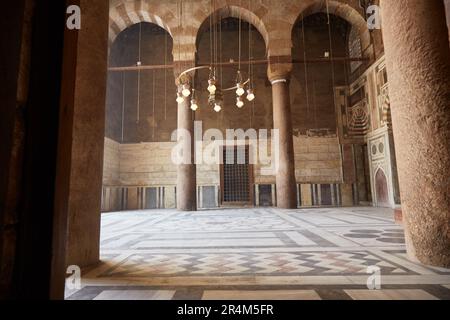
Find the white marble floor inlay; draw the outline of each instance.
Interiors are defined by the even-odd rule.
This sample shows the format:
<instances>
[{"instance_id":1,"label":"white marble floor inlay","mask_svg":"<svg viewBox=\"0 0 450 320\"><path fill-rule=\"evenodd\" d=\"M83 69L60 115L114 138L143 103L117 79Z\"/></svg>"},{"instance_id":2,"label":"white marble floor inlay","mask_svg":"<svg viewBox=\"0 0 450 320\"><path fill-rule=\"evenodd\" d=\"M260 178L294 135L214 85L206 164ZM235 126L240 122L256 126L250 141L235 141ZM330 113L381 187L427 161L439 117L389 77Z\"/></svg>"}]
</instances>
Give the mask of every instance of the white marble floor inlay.
<instances>
[{"instance_id":1,"label":"white marble floor inlay","mask_svg":"<svg viewBox=\"0 0 450 320\"><path fill-rule=\"evenodd\" d=\"M364 207L348 208L321 208L286 210L279 210L275 208L227 209L192 212L178 212L174 210L151 210L102 214L101 253L102 264L82 276L82 290L74 291L67 290L66 296L71 299L248 299L428 299L433 298L450 299L450 270L424 266L406 260L403 228L394 222L392 210ZM368 290L366 285L369 273L374 267L380 270L382 290Z\"/></svg>"},{"instance_id":2,"label":"white marble floor inlay","mask_svg":"<svg viewBox=\"0 0 450 320\"><path fill-rule=\"evenodd\" d=\"M406 290L390 290L344 290L347 294L351 296L355 300L437 300L437 298L423 290L418 289Z\"/></svg>"},{"instance_id":3,"label":"white marble floor inlay","mask_svg":"<svg viewBox=\"0 0 450 320\"><path fill-rule=\"evenodd\" d=\"M224 290L220 291L219 290L215 291L204 291L202 298L204 300L321 300L320 296L313 290L265 290L243 291L229 291Z\"/></svg>"},{"instance_id":4,"label":"white marble floor inlay","mask_svg":"<svg viewBox=\"0 0 450 320\"><path fill-rule=\"evenodd\" d=\"M149 290L103 290L98 296L93 299L96 300L170 300L174 295L176 291L165 291L159 290L161 291Z\"/></svg>"}]
</instances>

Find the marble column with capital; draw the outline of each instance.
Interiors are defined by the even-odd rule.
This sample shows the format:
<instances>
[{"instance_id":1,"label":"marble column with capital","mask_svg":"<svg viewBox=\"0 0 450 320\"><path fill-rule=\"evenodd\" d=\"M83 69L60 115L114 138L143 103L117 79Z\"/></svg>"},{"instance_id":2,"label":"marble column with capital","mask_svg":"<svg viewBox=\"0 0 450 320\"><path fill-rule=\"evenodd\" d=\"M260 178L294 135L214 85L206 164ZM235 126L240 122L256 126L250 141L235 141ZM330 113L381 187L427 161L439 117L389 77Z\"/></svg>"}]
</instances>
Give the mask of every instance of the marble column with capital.
<instances>
[{"instance_id":1,"label":"marble column with capital","mask_svg":"<svg viewBox=\"0 0 450 320\"><path fill-rule=\"evenodd\" d=\"M175 69L177 79L176 84L178 89L178 93L182 99L178 101L177 112L177 128L178 132L177 136L178 144L184 152L188 152L183 157L183 161L177 165L176 205L178 210L183 211L197 211L196 175L195 152L194 129L194 113L190 108L190 100L191 96L186 97L182 95L183 88L188 87L192 94L191 79L190 75L184 75L179 78L179 74L194 64L192 63L179 63Z\"/></svg>"},{"instance_id":2,"label":"marble column with capital","mask_svg":"<svg viewBox=\"0 0 450 320\"><path fill-rule=\"evenodd\" d=\"M292 63L284 63L274 64L270 63L268 70L268 76L272 86L274 130L278 130L277 138L271 142L278 145L271 149L277 151L272 157L275 162L276 189L277 203L277 208L290 209L297 208L297 196L296 189L295 166L293 139L293 132L291 118L290 101L289 84L292 67Z\"/></svg>"}]
</instances>

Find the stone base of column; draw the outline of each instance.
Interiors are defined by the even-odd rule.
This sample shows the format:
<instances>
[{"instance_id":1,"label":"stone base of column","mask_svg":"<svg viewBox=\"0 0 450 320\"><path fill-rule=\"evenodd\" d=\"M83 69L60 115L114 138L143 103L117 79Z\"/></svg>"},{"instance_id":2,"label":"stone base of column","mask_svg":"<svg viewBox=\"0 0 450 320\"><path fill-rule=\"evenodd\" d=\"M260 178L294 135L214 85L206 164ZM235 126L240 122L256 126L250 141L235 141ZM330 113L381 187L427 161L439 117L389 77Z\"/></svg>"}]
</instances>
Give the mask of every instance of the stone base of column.
<instances>
[{"instance_id":1,"label":"stone base of column","mask_svg":"<svg viewBox=\"0 0 450 320\"><path fill-rule=\"evenodd\" d=\"M401 207L394 209L394 219L396 223L402 225L403 223L403 214L402 209Z\"/></svg>"},{"instance_id":2,"label":"stone base of column","mask_svg":"<svg viewBox=\"0 0 450 320\"><path fill-rule=\"evenodd\" d=\"M295 178L293 181L287 181L284 177L281 179L277 179L276 184L277 207L281 209L297 209L297 194Z\"/></svg>"},{"instance_id":3,"label":"stone base of column","mask_svg":"<svg viewBox=\"0 0 450 320\"><path fill-rule=\"evenodd\" d=\"M178 170L178 174L177 191L176 195L177 199L177 210L182 211L197 211L197 203L196 180L196 169L195 165L179 165Z\"/></svg>"}]
</instances>

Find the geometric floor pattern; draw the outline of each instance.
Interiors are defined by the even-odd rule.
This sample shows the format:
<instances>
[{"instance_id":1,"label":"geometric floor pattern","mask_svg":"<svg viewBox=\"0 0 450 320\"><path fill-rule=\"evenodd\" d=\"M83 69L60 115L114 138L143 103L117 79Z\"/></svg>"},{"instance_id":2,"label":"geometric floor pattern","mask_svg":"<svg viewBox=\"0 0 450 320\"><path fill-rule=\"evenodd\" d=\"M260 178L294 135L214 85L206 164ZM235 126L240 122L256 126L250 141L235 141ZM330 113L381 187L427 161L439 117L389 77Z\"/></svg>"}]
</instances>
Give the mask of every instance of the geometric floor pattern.
<instances>
[{"instance_id":1,"label":"geometric floor pattern","mask_svg":"<svg viewBox=\"0 0 450 320\"><path fill-rule=\"evenodd\" d=\"M288 210L269 208L208 210L195 212L178 212L174 210L153 210L102 214L101 253L102 264L82 275L82 287L75 290L66 290L66 299L108 299L113 300L168 299L185 299L189 300L212 299L218 300L251 299L273 300L280 299L450 299L450 270L425 266L409 261L406 256L402 226L393 223L393 210L367 207L347 208L319 208ZM372 290L367 286L374 285L375 277L381 285Z\"/></svg>"},{"instance_id":2,"label":"geometric floor pattern","mask_svg":"<svg viewBox=\"0 0 450 320\"><path fill-rule=\"evenodd\" d=\"M379 267L382 274L408 274L408 270L373 255L367 252L312 252L252 253L248 254L236 253L212 254L136 254L131 256L119 266L115 266L99 275L99 277L145 277L157 276L217 275L240 275L244 274L267 275L329 275L333 274L340 275L365 274L369 265Z\"/></svg>"}]
</instances>

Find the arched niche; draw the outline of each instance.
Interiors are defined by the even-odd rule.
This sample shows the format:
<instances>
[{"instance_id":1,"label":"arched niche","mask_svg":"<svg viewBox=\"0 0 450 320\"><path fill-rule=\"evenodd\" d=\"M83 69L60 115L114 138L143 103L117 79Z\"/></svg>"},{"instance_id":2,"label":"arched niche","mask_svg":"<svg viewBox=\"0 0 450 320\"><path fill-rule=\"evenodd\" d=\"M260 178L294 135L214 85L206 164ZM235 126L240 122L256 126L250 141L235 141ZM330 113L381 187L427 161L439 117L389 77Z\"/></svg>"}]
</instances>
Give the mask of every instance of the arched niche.
<instances>
[{"instance_id":1,"label":"arched niche","mask_svg":"<svg viewBox=\"0 0 450 320\"><path fill-rule=\"evenodd\" d=\"M374 177L375 179L376 206L381 207L390 207L389 192L388 183L387 178L384 172L380 167L376 172Z\"/></svg>"}]
</instances>

